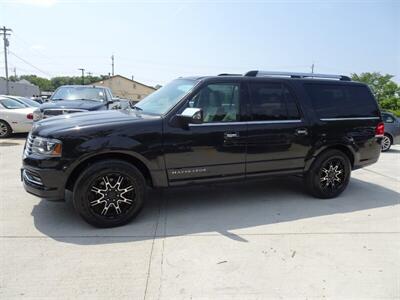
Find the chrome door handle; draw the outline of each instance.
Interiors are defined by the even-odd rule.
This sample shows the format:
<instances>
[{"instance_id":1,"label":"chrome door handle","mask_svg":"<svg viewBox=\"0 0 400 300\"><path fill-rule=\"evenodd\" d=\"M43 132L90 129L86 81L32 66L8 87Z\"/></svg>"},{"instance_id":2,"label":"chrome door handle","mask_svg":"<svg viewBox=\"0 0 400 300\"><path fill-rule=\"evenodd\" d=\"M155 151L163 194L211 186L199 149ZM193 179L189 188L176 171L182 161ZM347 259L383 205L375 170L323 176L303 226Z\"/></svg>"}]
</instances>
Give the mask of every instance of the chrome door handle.
<instances>
[{"instance_id":1,"label":"chrome door handle","mask_svg":"<svg viewBox=\"0 0 400 300\"><path fill-rule=\"evenodd\" d=\"M239 134L237 133L225 133L224 136L226 138L235 138L239 137Z\"/></svg>"},{"instance_id":2,"label":"chrome door handle","mask_svg":"<svg viewBox=\"0 0 400 300\"><path fill-rule=\"evenodd\" d=\"M296 129L295 133L297 134L295 135L308 135L308 130L305 128L298 128L300 129Z\"/></svg>"}]
</instances>

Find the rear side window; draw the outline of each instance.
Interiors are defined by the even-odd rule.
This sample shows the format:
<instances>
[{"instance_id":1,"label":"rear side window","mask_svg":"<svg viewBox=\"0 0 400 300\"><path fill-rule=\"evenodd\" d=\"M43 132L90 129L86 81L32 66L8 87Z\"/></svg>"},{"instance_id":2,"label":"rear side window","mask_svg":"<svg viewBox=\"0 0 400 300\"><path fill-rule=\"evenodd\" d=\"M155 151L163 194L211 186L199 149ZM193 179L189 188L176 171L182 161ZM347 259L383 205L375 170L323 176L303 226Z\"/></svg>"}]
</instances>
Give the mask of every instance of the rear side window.
<instances>
[{"instance_id":1,"label":"rear side window","mask_svg":"<svg viewBox=\"0 0 400 300\"><path fill-rule=\"evenodd\" d=\"M256 82L254 83L250 83L250 87L252 102L252 114L253 120L267 120L281 120L300 119L300 115L294 96L286 86L280 83Z\"/></svg>"},{"instance_id":2,"label":"rear side window","mask_svg":"<svg viewBox=\"0 0 400 300\"><path fill-rule=\"evenodd\" d=\"M365 117L376 116L379 114L376 102L368 88L366 86L348 85L316 84L305 84L305 88L311 99L314 110L319 118L330 118L353 117Z\"/></svg>"}]
</instances>

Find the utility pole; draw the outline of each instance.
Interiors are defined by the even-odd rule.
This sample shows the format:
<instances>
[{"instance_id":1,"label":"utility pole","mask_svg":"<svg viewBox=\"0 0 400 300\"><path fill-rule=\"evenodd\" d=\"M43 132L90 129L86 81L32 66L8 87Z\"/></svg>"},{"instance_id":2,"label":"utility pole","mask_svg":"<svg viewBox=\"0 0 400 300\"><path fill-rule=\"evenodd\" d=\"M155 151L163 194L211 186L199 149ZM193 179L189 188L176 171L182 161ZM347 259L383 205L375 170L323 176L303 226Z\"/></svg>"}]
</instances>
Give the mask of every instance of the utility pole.
<instances>
[{"instance_id":1,"label":"utility pole","mask_svg":"<svg viewBox=\"0 0 400 300\"><path fill-rule=\"evenodd\" d=\"M87 72L87 74L90 78L92 76L92 72Z\"/></svg>"},{"instance_id":2,"label":"utility pole","mask_svg":"<svg viewBox=\"0 0 400 300\"><path fill-rule=\"evenodd\" d=\"M77 69L80 70L82 73L82 85L84 85L84 74L85 70L86 69L82 68Z\"/></svg>"},{"instance_id":3,"label":"utility pole","mask_svg":"<svg viewBox=\"0 0 400 300\"><path fill-rule=\"evenodd\" d=\"M311 73L314 74L314 68L315 66L313 62L311 68Z\"/></svg>"},{"instance_id":4,"label":"utility pole","mask_svg":"<svg viewBox=\"0 0 400 300\"><path fill-rule=\"evenodd\" d=\"M11 32L12 30L4 26L0 28L0 34L3 35L4 50L5 60L5 66L6 84L6 93L8 96L9 92L9 85L8 70L7 51L8 45L9 47L9 42L7 38L7 37L11 34L6 32Z\"/></svg>"},{"instance_id":5,"label":"utility pole","mask_svg":"<svg viewBox=\"0 0 400 300\"><path fill-rule=\"evenodd\" d=\"M16 67L14 67L14 74L15 79L16 81L17 77Z\"/></svg>"},{"instance_id":6,"label":"utility pole","mask_svg":"<svg viewBox=\"0 0 400 300\"><path fill-rule=\"evenodd\" d=\"M114 76L114 55L111 56L112 64L112 76Z\"/></svg>"}]
</instances>

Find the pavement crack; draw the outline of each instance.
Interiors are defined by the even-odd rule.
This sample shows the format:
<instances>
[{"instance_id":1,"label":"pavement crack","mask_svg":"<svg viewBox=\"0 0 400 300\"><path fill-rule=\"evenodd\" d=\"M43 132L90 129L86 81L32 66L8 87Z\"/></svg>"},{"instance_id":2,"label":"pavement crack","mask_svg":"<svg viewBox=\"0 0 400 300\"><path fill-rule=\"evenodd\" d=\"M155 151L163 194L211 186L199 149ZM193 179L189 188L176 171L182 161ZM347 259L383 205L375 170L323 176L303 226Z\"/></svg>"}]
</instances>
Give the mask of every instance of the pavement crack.
<instances>
[{"instance_id":1,"label":"pavement crack","mask_svg":"<svg viewBox=\"0 0 400 300\"><path fill-rule=\"evenodd\" d=\"M164 202L163 200L164 207L163 212L164 210L164 224L163 233L162 248L160 270L160 279L158 293L158 299L161 299L162 285L163 276L164 268L163 263L164 265L164 257L165 243L167 235L167 220L168 216L167 212L168 202L168 198L166 198Z\"/></svg>"},{"instance_id":2,"label":"pavement crack","mask_svg":"<svg viewBox=\"0 0 400 300\"><path fill-rule=\"evenodd\" d=\"M151 266L154 248L155 241L157 237L157 233L160 219L161 215L161 209L163 198L163 193L162 193L160 198L158 202L159 202L158 211L157 220L154 232L150 254L149 260L148 267L146 282L144 295L143 299L145 300L147 296L148 287L151 270Z\"/></svg>"}]
</instances>

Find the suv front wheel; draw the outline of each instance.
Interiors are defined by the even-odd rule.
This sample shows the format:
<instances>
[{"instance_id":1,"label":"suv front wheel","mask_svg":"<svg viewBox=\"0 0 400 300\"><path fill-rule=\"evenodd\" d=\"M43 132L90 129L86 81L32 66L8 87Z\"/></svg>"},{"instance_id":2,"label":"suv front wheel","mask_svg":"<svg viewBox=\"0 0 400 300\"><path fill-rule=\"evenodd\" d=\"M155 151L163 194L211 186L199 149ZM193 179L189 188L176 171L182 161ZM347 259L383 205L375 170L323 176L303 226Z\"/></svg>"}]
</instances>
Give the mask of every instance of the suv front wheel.
<instances>
[{"instance_id":1,"label":"suv front wheel","mask_svg":"<svg viewBox=\"0 0 400 300\"><path fill-rule=\"evenodd\" d=\"M338 150L327 150L319 155L306 175L305 182L306 180L306 185L310 193L316 197L321 198L333 198L342 193L347 186L350 178L351 168L350 161L346 154Z\"/></svg>"},{"instance_id":2,"label":"suv front wheel","mask_svg":"<svg viewBox=\"0 0 400 300\"><path fill-rule=\"evenodd\" d=\"M143 207L145 194L145 181L143 176L139 170L133 165L121 160L105 160L92 165L82 172L75 184L73 199L74 207L84 220L97 227L113 227L125 224L132 220L140 211Z\"/></svg>"}]
</instances>

